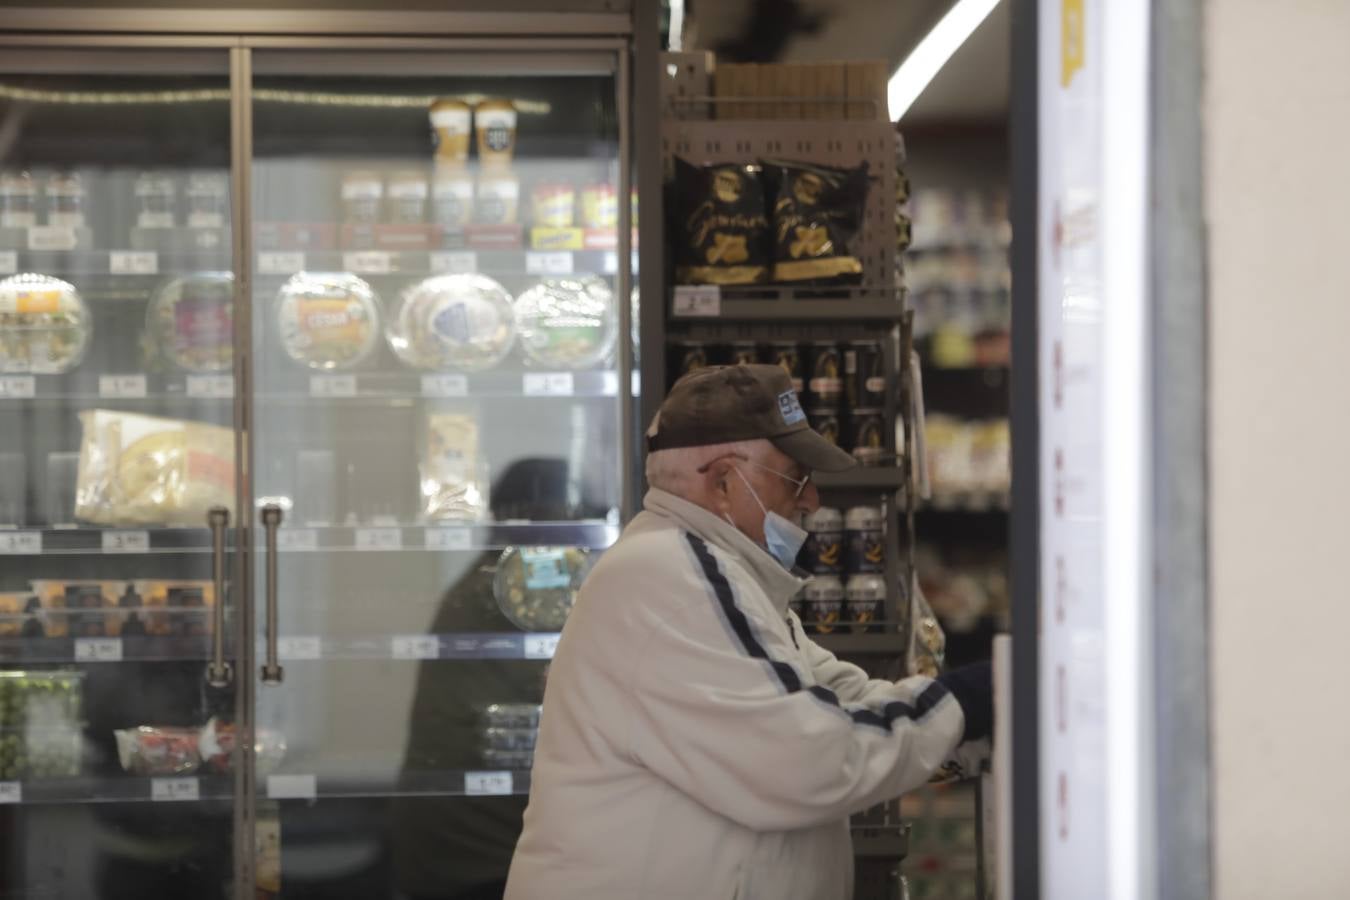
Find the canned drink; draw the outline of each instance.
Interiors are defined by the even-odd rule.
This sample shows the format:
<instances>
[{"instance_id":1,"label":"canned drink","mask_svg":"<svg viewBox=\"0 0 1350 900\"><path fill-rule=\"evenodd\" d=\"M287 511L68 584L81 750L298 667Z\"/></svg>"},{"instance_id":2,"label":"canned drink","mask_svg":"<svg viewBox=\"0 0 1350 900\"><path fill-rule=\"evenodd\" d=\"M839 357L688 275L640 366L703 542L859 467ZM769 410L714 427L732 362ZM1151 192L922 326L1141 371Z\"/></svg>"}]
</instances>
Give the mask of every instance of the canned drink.
<instances>
[{"instance_id":1,"label":"canned drink","mask_svg":"<svg viewBox=\"0 0 1350 900\"><path fill-rule=\"evenodd\" d=\"M806 384L808 398L810 405L819 408L829 407L838 408L842 396L843 386L843 367L839 347L832 342L814 342L808 346L808 375Z\"/></svg>"},{"instance_id":2,"label":"canned drink","mask_svg":"<svg viewBox=\"0 0 1350 900\"><path fill-rule=\"evenodd\" d=\"M805 546L805 568L816 575L840 575L843 569L844 523L842 511L834 508L821 507L806 518L805 527L809 534Z\"/></svg>"},{"instance_id":3,"label":"canned drink","mask_svg":"<svg viewBox=\"0 0 1350 900\"><path fill-rule=\"evenodd\" d=\"M771 364L777 365L785 371L791 379L794 390L800 395L803 391L804 387L802 357L799 347L795 342L775 342L770 345L764 361Z\"/></svg>"},{"instance_id":4,"label":"canned drink","mask_svg":"<svg viewBox=\"0 0 1350 900\"><path fill-rule=\"evenodd\" d=\"M860 574L849 577L845 587L845 596L847 615L853 633L864 633L881 630L878 622L883 618L883 607L886 594L886 582L880 574Z\"/></svg>"},{"instance_id":5,"label":"canned drink","mask_svg":"<svg viewBox=\"0 0 1350 900\"><path fill-rule=\"evenodd\" d=\"M884 571L884 513L879 506L860 506L849 509L845 515L846 569L851 574L863 574L880 573Z\"/></svg>"},{"instance_id":6,"label":"canned drink","mask_svg":"<svg viewBox=\"0 0 1350 900\"><path fill-rule=\"evenodd\" d=\"M737 341L730 345L729 363L733 365L752 365L758 363L758 345L752 341Z\"/></svg>"},{"instance_id":7,"label":"canned drink","mask_svg":"<svg viewBox=\"0 0 1350 900\"><path fill-rule=\"evenodd\" d=\"M861 408L853 411L850 417L844 445L862 466L880 466L884 453L885 421L881 410L873 408Z\"/></svg>"},{"instance_id":8,"label":"canned drink","mask_svg":"<svg viewBox=\"0 0 1350 900\"><path fill-rule=\"evenodd\" d=\"M838 414L835 409L815 409L807 411L808 424L832 444L838 445L840 440L840 423Z\"/></svg>"},{"instance_id":9,"label":"canned drink","mask_svg":"<svg viewBox=\"0 0 1350 900\"><path fill-rule=\"evenodd\" d=\"M677 379L697 369L709 366L709 348L705 342L684 342L676 347L678 360Z\"/></svg>"},{"instance_id":10,"label":"canned drink","mask_svg":"<svg viewBox=\"0 0 1350 900\"><path fill-rule=\"evenodd\" d=\"M884 406L885 392L885 382L881 342L873 340L849 342L844 352L845 395L850 408L879 408Z\"/></svg>"},{"instance_id":11,"label":"canned drink","mask_svg":"<svg viewBox=\"0 0 1350 900\"><path fill-rule=\"evenodd\" d=\"M844 605L844 587L839 578L834 576L816 576L804 589L804 600L811 632L821 634L833 633L839 629Z\"/></svg>"}]
</instances>

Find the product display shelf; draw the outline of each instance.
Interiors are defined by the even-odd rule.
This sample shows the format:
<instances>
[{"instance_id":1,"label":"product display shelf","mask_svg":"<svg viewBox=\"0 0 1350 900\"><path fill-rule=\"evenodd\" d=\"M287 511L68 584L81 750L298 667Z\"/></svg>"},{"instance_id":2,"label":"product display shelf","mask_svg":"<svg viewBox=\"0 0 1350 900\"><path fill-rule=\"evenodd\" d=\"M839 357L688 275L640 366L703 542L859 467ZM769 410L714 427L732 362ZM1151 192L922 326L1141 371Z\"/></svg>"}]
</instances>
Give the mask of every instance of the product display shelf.
<instances>
[{"instance_id":1,"label":"product display shelf","mask_svg":"<svg viewBox=\"0 0 1350 900\"><path fill-rule=\"evenodd\" d=\"M269 380L269 388L254 394L260 402L308 402L313 399L332 400L404 400L415 399L442 400L492 398L613 398L618 396L620 383L617 371L525 370L502 370L468 373L451 371L437 372L398 371L288 372Z\"/></svg>"},{"instance_id":2,"label":"product display shelf","mask_svg":"<svg viewBox=\"0 0 1350 900\"><path fill-rule=\"evenodd\" d=\"M119 371L101 372L82 366L67 374L40 374L22 373L0 374L0 407L17 402L56 405L62 407L85 407L110 402L160 404L227 404L233 401L234 381L232 374L196 374L145 372L128 365Z\"/></svg>"},{"instance_id":3,"label":"product display shelf","mask_svg":"<svg viewBox=\"0 0 1350 900\"><path fill-rule=\"evenodd\" d=\"M527 249L493 250L455 249L414 251L410 250L348 249L344 250L263 250L256 253L253 270L255 277L270 280L287 277L301 271L346 271L363 277L388 275L419 276L470 273L490 275L526 275L544 277L564 277L583 274L614 275L618 270L617 250L535 250ZM636 253L632 261L636 268Z\"/></svg>"},{"instance_id":4,"label":"product display shelf","mask_svg":"<svg viewBox=\"0 0 1350 900\"><path fill-rule=\"evenodd\" d=\"M0 249L0 275L33 272L47 273L66 280L77 280L81 276L115 276L129 278L170 278L177 274L190 272L227 271L231 270L231 258L227 250L170 251L135 249L73 249L68 251L12 249Z\"/></svg>"},{"instance_id":5,"label":"product display shelf","mask_svg":"<svg viewBox=\"0 0 1350 900\"><path fill-rule=\"evenodd\" d=\"M95 776L43 779L34 778L8 782L0 781L0 797L6 797L6 802L19 805L134 803L148 802L192 803L230 801L233 797L233 777L228 775L194 775L147 777L128 775L100 777Z\"/></svg>"}]
</instances>

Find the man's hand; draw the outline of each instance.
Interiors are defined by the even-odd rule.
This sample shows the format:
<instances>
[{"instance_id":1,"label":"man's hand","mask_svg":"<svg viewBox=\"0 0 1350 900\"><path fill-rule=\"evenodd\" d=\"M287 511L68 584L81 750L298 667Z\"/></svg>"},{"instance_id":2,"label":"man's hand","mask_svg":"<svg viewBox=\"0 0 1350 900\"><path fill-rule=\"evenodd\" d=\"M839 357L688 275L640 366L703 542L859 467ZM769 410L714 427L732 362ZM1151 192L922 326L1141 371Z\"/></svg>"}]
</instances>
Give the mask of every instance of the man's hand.
<instances>
[{"instance_id":1,"label":"man's hand","mask_svg":"<svg viewBox=\"0 0 1350 900\"><path fill-rule=\"evenodd\" d=\"M993 722L992 670L990 663L986 661L948 671L938 675L935 680L949 690L961 707L966 722L961 743L991 737Z\"/></svg>"}]
</instances>

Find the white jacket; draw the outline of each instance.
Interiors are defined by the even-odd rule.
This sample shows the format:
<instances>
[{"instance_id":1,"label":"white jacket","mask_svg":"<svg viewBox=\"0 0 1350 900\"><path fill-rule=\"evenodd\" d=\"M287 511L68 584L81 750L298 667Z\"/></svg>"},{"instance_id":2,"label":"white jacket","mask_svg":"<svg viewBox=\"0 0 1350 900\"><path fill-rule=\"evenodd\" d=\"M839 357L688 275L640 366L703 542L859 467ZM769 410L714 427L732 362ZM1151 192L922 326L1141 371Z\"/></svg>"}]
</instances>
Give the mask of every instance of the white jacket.
<instances>
[{"instance_id":1,"label":"white jacket","mask_svg":"<svg viewBox=\"0 0 1350 900\"><path fill-rule=\"evenodd\" d=\"M667 493L653 489L639 515L588 576L550 668L525 824L511 867L506 900L847 900L852 897L853 867L847 816L922 784L955 748L965 723L959 706L940 684L918 677L895 683L869 679L860 668L840 661L806 637L787 603L805 583L783 570L769 554L715 515Z\"/></svg>"}]
</instances>

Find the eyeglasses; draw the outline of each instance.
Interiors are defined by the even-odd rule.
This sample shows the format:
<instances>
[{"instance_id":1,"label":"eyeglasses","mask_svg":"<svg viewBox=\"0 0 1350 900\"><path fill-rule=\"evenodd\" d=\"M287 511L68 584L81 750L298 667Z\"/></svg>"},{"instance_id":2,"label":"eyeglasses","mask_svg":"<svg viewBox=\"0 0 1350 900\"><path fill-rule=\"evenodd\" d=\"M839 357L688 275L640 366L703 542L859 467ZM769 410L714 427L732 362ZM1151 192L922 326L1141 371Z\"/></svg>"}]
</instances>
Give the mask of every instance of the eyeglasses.
<instances>
[{"instance_id":1,"label":"eyeglasses","mask_svg":"<svg viewBox=\"0 0 1350 900\"><path fill-rule=\"evenodd\" d=\"M796 486L793 498L799 499L812 479L812 473L808 472L803 478L797 479L787 474L754 461L742 454L736 453L731 453L715 458L696 470L700 474L706 474L715 463L727 458L734 458L755 467L771 473Z\"/></svg>"}]
</instances>

